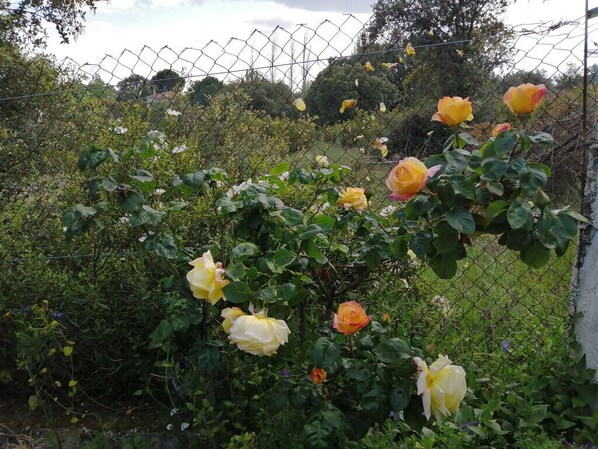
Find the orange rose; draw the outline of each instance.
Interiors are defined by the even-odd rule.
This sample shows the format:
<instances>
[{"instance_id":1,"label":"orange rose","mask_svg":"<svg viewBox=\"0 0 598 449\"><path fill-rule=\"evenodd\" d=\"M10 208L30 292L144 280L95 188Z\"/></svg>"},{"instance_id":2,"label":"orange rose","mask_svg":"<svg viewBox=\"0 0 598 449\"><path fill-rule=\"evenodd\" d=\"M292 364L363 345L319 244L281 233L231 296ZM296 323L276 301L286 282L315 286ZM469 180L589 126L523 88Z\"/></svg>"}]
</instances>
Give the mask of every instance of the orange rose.
<instances>
[{"instance_id":1,"label":"orange rose","mask_svg":"<svg viewBox=\"0 0 598 449\"><path fill-rule=\"evenodd\" d=\"M536 85L530 83L526 83L515 87L510 87L503 97L503 100L513 113L525 115L534 112L539 106L547 90L544 84Z\"/></svg>"},{"instance_id":2,"label":"orange rose","mask_svg":"<svg viewBox=\"0 0 598 449\"><path fill-rule=\"evenodd\" d=\"M367 316L365 311L361 305L353 300L348 302L345 302L339 305L338 313L334 314L333 321L333 327L338 331L346 335L350 335L355 333L369 324L372 318L371 316Z\"/></svg>"},{"instance_id":3,"label":"orange rose","mask_svg":"<svg viewBox=\"0 0 598 449\"><path fill-rule=\"evenodd\" d=\"M389 198L399 201L404 201L410 198L426 186L428 179L436 174L440 169L442 165L438 165L428 168L420 161L416 158L412 157L407 157L399 162L399 164L392 169L386 180L386 185L392 192Z\"/></svg>"},{"instance_id":4,"label":"orange rose","mask_svg":"<svg viewBox=\"0 0 598 449\"><path fill-rule=\"evenodd\" d=\"M512 129L512 127L510 123L502 123L495 126L492 132L492 137L497 137L499 133Z\"/></svg>"},{"instance_id":5,"label":"orange rose","mask_svg":"<svg viewBox=\"0 0 598 449\"><path fill-rule=\"evenodd\" d=\"M472 105L468 97L464 99L457 96L455 97L444 97L438 101L437 107L438 111L432 116L432 121L439 121L449 126L456 126L465 121L473 120L472 109Z\"/></svg>"},{"instance_id":6,"label":"orange rose","mask_svg":"<svg viewBox=\"0 0 598 449\"><path fill-rule=\"evenodd\" d=\"M313 368L310 375L312 380L313 384L319 384L323 383L326 379L327 377L327 373L324 369L320 368Z\"/></svg>"}]
</instances>

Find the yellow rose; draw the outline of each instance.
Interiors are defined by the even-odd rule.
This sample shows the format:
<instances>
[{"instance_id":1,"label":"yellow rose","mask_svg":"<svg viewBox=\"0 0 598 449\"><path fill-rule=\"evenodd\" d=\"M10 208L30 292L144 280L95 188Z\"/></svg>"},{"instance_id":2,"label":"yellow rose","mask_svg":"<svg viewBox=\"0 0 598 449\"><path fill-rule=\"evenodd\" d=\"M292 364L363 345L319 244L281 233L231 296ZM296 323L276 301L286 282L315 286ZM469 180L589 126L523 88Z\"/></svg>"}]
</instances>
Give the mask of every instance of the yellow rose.
<instances>
[{"instance_id":1,"label":"yellow rose","mask_svg":"<svg viewBox=\"0 0 598 449\"><path fill-rule=\"evenodd\" d=\"M510 123L500 123L502 124L497 124L492 131L492 137L497 137L501 132L510 130L512 127Z\"/></svg>"},{"instance_id":2,"label":"yellow rose","mask_svg":"<svg viewBox=\"0 0 598 449\"><path fill-rule=\"evenodd\" d=\"M472 105L469 98L462 98L457 96L455 97L444 97L438 101L437 108L437 112L432 117L431 121L439 121L449 126L455 126L459 125L465 121L473 120L472 109Z\"/></svg>"},{"instance_id":3,"label":"yellow rose","mask_svg":"<svg viewBox=\"0 0 598 449\"><path fill-rule=\"evenodd\" d=\"M228 338L231 343L236 344L238 348L253 355L264 356L270 356L275 354L280 345L287 343L290 330L285 321L272 318L268 318L265 311L262 311L252 315L242 315L237 317L232 324Z\"/></svg>"},{"instance_id":4,"label":"yellow rose","mask_svg":"<svg viewBox=\"0 0 598 449\"><path fill-rule=\"evenodd\" d=\"M367 207L368 203L367 199L364 192L364 189L360 188L348 188L341 191L338 199L336 204L346 209L352 209L358 212L363 211Z\"/></svg>"},{"instance_id":5,"label":"yellow rose","mask_svg":"<svg viewBox=\"0 0 598 449\"><path fill-rule=\"evenodd\" d=\"M392 192L389 198L399 201L404 201L410 198L426 186L428 179L436 174L442 166L438 165L428 168L420 161L416 158L412 157L407 157L399 162L399 164L392 169L386 180L386 185Z\"/></svg>"},{"instance_id":6,"label":"yellow rose","mask_svg":"<svg viewBox=\"0 0 598 449\"><path fill-rule=\"evenodd\" d=\"M232 307L230 308L222 309L221 316L224 319L222 323L222 327L227 334L230 334L230 330L236 319L241 316L246 314L239 308L237 307Z\"/></svg>"},{"instance_id":7,"label":"yellow rose","mask_svg":"<svg viewBox=\"0 0 598 449\"><path fill-rule=\"evenodd\" d=\"M333 327L338 331L346 335L354 334L369 324L372 318L371 316L367 316L365 311L359 303L355 301L350 301L339 304L338 312L333 316Z\"/></svg>"},{"instance_id":8,"label":"yellow rose","mask_svg":"<svg viewBox=\"0 0 598 449\"><path fill-rule=\"evenodd\" d=\"M340 113L344 113L346 109L350 109L355 107L357 104L357 100L355 99L347 99L342 101L341 107L339 111Z\"/></svg>"},{"instance_id":9,"label":"yellow rose","mask_svg":"<svg viewBox=\"0 0 598 449\"><path fill-rule=\"evenodd\" d=\"M463 400L466 393L466 374L462 367L453 365L448 357L440 355L437 360L428 367L424 361L418 357L414 358L419 375L417 382L418 395L422 396L424 410L424 414L428 420L433 412L437 420L444 416L458 411L460 404Z\"/></svg>"},{"instance_id":10,"label":"yellow rose","mask_svg":"<svg viewBox=\"0 0 598 449\"><path fill-rule=\"evenodd\" d=\"M515 87L510 87L504 95L503 100L513 113L525 115L534 112L540 105L542 99L547 91L547 89L544 84L536 85L530 83L526 83Z\"/></svg>"},{"instance_id":11,"label":"yellow rose","mask_svg":"<svg viewBox=\"0 0 598 449\"><path fill-rule=\"evenodd\" d=\"M211 304L215 304L221 299L225 299L222 289L230 282L224 278L224 270L220 262L214 263L211 252L207 251L200 257L189 263L195 268L188 272L186 277L195 298L208 300Z\"/></svg>"}]
</instances>

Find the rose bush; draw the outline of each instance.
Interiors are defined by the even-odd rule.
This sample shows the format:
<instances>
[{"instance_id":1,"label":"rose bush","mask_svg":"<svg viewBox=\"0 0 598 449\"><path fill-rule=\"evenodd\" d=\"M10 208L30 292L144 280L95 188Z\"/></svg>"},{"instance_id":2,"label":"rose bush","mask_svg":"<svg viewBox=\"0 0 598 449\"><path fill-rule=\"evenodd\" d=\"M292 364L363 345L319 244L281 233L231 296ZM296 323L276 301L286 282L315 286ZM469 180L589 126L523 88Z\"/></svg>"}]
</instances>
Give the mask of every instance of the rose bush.
<instances>
[{"instance_id":1,"label":"rose bush","mask_svg":"<svg viewBox=\"0 0 598 449\"><path fill-rule=\"evenodd\" d=\"M368 293L366 284L384 271L401 272L414 256L428 263L440 278L450 278L457 272L457 262L466 256L466 246L479 234L497 235L498 243L519 252L522 261L534 268L546 264L552 253L563 254L584 218L567 208L553 209L544 188L551 171L545 165L527 162L523 156L532 144L551 144L550 135L502 126L492 138L483 144L457 127L472 117L471 101L458 97L444 97L433 117L451 127L453 134L441 152L423 161L407 157L391 170L386 181L391 199L401 201L394 210L380 215L369 209L366 191L360 187L341 187L350 169L337 164L323 164L322 157L314 170L280 163L270 173L241 184L218 167L174 174L172 184L159 186L143 163L153 157L159 134L149 133L138 146L113 156L109 150L93 145L82 153L78 166L90 175L91 201L71 207L61 221L67 238L72 239L126 217L127 227L144 229L140 250L171 271L161 282L168 305L148 344L157 352L159 375L168 398L191 413L190 421L216 445L222 436L230 436L230 427L214 422L223 416L234 416L235 431L268 430L263 418L289 413L299 440L307 447L349 447L394 413L402 417L412 429L419 429L432 414L439 418L457 411L466 391L464 370L443 356L428 366L435 354L418 346L416 339L402 334L389 315L367 314L360 298ZM176 219L193 201L211 204L219 230L209 242L197 241L176 227ZM168 192L168 200L158 205L148 200L159 187ZM508 96L519 112L523 94L513 93ZM204 299L192 317L185 312ZM541 88L530 96L533 110ZM169 391L176 384L176 399Z\"/></svg>"}]
</instances>

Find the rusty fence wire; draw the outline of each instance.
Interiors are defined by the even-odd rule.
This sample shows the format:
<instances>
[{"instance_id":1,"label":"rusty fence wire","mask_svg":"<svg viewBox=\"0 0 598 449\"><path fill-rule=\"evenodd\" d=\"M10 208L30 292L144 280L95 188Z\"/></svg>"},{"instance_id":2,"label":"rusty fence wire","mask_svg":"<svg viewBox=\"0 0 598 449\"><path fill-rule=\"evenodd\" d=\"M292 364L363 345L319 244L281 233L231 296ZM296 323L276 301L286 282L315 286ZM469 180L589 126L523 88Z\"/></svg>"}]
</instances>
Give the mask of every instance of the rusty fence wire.
<instances>
[{"instance_id":1,"label":"rusty fence wire","mask_svg":"<svg viewBox=\"0 0 598 449\"><path fill-rule=\"evenodd\" d=\"M79 64L69 59L59 63L43 57L22 58L18 63L8 57L0 60L0 214L4 228L0 241L0 271L11 275L0 292L7 304L27 306L46 298L60 297L61 291L49 284L42 289L32 281L16 285L14 279L48 275L49 270L60 285L92 266L89 282L95 285L106 269L138 254L115 247L83 251L61 238L60 217L80 194L83 179L75 167L80 150L93 143L118 150L136 145L151 129L164 133L156 169L175 168L178 173L219 165L241 181L254 177L285 160L295 166L313 166L318 155L354 168L351 182L377 191L373 206L390 214L383 181L396 161L408 155L424 157L439 151L446 136L441 126L430 122L439 94L471 96L476 117L471 134L486 139L494 125L510 118L500 98L509 86L526 82L545 83L549 89L544 106L535 119L534 128L554 134L557 144L530 155L553 168L552 194L561 202L578 202L583 168L582 105L583 20L529 24L509 28L502 43L510 56L479 73L469 92L440 92L427 71L439 48L451 57L455 67L465 66L470 41L432 41L415 47L416 55L406 55L405 45L382 46L368 40L368 26L349 14L342 23L323 22L315 26L300 25L290 30L278 27L269 33L256 31L244 39L231 38L225 45L212 41L200 48L148 48L107 56L95 64ZM533 347L545 345L553 334L563 332L568 318L568 290L575 249L540 270L531 270L491 238L476 240L454 280L438 281L426 267L416 267L392 285L372 285L373 297L388 297L390 315L426 344L435 344L441 352L492 360L491 369L502 369L505 359L523 359ZM591 66L588 93L590 113L594 105L595 66ZM338 108L343 100L356 98L358 106L341 114ZM293 103L300 98L307 108L301 112ZM386 143L388 155L380 152L380 140ZM123 296L135 293L123 289Z\"/></svg>"}]
</instances>

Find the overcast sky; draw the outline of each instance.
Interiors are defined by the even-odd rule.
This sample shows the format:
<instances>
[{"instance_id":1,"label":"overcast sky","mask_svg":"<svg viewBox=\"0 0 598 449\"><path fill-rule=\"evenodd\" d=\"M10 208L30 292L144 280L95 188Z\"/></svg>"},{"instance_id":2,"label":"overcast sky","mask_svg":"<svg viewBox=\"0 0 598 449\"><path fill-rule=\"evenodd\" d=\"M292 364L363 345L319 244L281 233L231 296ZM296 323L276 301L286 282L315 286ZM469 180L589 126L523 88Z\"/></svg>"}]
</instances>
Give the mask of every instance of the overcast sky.
<instances>
[{"instance_id":1,"label":"overcast sky","mask_svg":"<svg viewBox=\"0 0 598 449\"><path fill-rule=\"evenodd\" d=\"M47 51L56 55L59 61L67 56L80 64L101 62L103 79L110 71L117 74L115 82L122 73L134 71L148 77L157 65L174 64L181 50L188 47L203 48L211 40L221 44L234 53L249 54L242 44L248 40L253 47L261 48L260 37L264 42L277 25L292 33L299 42L307 31L296 28L300 23L313 28L325 20L338 24L344 23L342 30L347 36L354 37L370 15L372 0L125 0L112 0L111 4L99 6L96 15L88 15L85 33L75 42L64 46L52 33ZM511 25L553 20L576 19L583 16L585 0L519 0L508 11L507 20ZM222 48L214 44L200 56L209 61L195 61L197 54L188 51L182 55L185 60L175 65L178 70L194 68L209 72L238 67L240 71L245 67L231 56L214 63L211 59L222 53ZM336 32L334 27L324 24L318 33L323 38L312 42L313 53L329 56L346 50L350 53L352 41L337 33L333 40L334 49L326 48L327 42ZM156 51L165 46L172 48L175 52L163 51L158 54L146 48L140 61L131 56L140 54L144 45ZM274 38L280 42L288 41L290 34L279 30ZM590 7L598 5L598 0L590 0ZM132 53L121 53L128 48ZM356 18L346 17L347 13L351 14Z\"/></svg>"}]
</instances>

